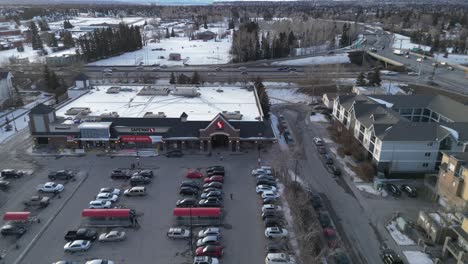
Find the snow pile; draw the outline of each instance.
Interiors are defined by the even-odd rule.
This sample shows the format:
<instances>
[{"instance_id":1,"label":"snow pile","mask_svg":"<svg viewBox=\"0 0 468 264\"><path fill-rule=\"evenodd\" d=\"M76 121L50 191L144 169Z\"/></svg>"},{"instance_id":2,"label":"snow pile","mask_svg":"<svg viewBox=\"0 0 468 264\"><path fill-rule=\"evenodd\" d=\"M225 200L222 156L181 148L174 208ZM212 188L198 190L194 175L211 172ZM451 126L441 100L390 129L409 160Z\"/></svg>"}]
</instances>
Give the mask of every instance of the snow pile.
<instances>
[{"instance_id":1,"label":"snow pile","mask_svg":"<svg viewBox=\"0 0 468 264\"><path fill-rule=\"evenodd\" d=\"M381 88L385 90L387 93L388 94L396 95L397 94L406 94L406 92L405 91L401 89L401 87L405 87L409 85L402 83L387 81L382 81L381 86Z\"/></svg>"},{"instance_id":2,"label":"snow pile","mask_svg":"<svg viewBox=\"0 0 468 264\"><path fill-rule=\"evenodd\" d=\"M270 99L270 104L292 103L307 102L309 102L313 99L308 95L304 94L298 91L298 88L288 88L290 89L282 88L267 88L266 90L268 95Z\"/></svg>"},{"instance_id":3,"label":"snow pile","mask_svg":"<svg viewBox=\"0 0 468 264\"><path fill-rule=\"evenodd\" d=\"M420 251L403 251L403 253L407 259L409 264L432 264L434 263L427 254L424 253Z\"/></svg>"},{"instance_id":4,"label":"snow pile","mask_svg":"<svg viewBox=\"0 0 468 264\"><path fill-rule=\"evenodd\" d=\"M185 63L191 65L227 64L231 59L229 52L231 46L231 42L230 38L223 39L220 41L213 41L191 40L187 37L173 37L175 38L162 39L160 43L150 43L142 48L141 50L130 52L114 57L97 61L88 65L105 66L113 65L118 66L127 66L138 65L142 63L146 65L158 64L163 65L176 65L181 66ZM173 61L169 60L169 53L178 53L182 56L180 61Z\"/></svg>"},{"instance_id":5,"label":"snow pile","mask_svg":"<svg viewBox=\"0 0 468 264\"><path fill-rule=\"evenodd\" d=\"M386 191L384 190L380 190L380 191L375 189L372 183L360 183L355 185L358 190L374 195L379 196L385 197L388 195Z\"/></svg>"},{"instance_id":6,"label":"snow pile","mask_svg":"<svg viewBox=\"0 0 468 264\"><path fill-rule=\"evenodd\" d=\"M459 135L458 131L455 130L451 128L441 125L441 127L443 127L445 129L458 141Z\"/></svg>"},{"instance_id":7,"label":"snow pile","mask_svg":"<svg viewBox=\"0 0 468 264\"><path fill-rule=\"evenodd\" d=\"M393 105L393 103L388 102L384 100L375 98L369 96L368 98L369 98L380 104L384 104L387 108L391 108Z\"/></svg>"},{"instance_id":8,"label":"snow pile","mask_svg":"<svg viewBox=\"0 0 468 264\"><path fill-rule=\"evenodd\" d=\"M398 245L403 246L415 245L415 242L407 236L397 229L396 224L393 220L389 225L386 226L386 228L394 240Z\"/></svg>"},{"instance_id":9,"label":"snow pile","mask_svg":"<svg viewBox=\"0 0 468 264\"><path fill-rule=\"evenodd\" d=\"M323 114L317 113L315 115L311 115L310 117L310 121L313 122L328 122L328 120Z\"/></svg>"},{"instance_id":10,"label":"snow pile","mask_svg":"<svg viewBox=\"0 0 468 264\"><path fill-rule=\"evenodd\" d=\"M318 56L299 59L287 60L283 61L279 61L271 63L271 65L284 65L291 66L312 65L333 64L350 63L350 61L347 53L342 53L344 54L338 54L327 56Z\"/></svg>"},{"instance_id":11,"label":"snow pile","mask_svg":"<svg viewBox=\"0 0 468 264\"><path fill-rule=\"evenodd\" d=\"M400 49L409 50L415 48L421 48L421 49L426 51L430 51L431 48L428 46L421 45L417 44L411 42L410 37L405 36L398 34L394 34L393 44L393 48L396 49Z\"/></svg>"},{"instance_id":12,"label":"snow pile","mask_svg":"<svg viewBox=\"0 0 468 264\"><path fill-rule=\"evenodd\" d=\"M288 146L283 136L280 136L280 132L278 128L279 122L279 121L276 115L272 114L270 114L270 118L272 126L273 131L275 135L275 136L278 140L279 145L282 150L288 150Z\"/></svg>"}]
</instances>

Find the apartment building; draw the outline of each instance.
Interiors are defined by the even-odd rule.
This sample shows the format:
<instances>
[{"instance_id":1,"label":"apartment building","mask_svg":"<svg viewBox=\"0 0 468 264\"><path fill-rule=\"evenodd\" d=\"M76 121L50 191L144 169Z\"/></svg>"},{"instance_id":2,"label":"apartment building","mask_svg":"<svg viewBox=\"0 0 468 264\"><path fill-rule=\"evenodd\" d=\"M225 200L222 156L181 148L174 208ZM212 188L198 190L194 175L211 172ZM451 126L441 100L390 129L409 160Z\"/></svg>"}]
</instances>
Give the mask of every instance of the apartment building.
<instances>
[{"instance_id":1,"label":"apartment building","mask_svg":"<svg viewBox=\"0 0 468 264\"><path fill-rule=\"evenodd\" d=\"M417 173L432 172L438 169L441 159L441 151L467 151L466 146L468 142L468 114L468 107L449 98L442 96L414 95L375 95L371 96L361 95L341 95L336 98L333 108L333 117L353 133L354 137L359 141L372 157L379 171L386 173Z\"/></svg>"},{"instance_id":2,"label":"apartment building","mask_svg":"<svg viewBox=\"0 0 468 264\"><path fill-rule=\"evenodd\" d=\"M448 207L457 211L466 211L468 208L468 152L443 152L437 185L437 191L441 204L445 205Z\"/></svg>"}]
</instances>

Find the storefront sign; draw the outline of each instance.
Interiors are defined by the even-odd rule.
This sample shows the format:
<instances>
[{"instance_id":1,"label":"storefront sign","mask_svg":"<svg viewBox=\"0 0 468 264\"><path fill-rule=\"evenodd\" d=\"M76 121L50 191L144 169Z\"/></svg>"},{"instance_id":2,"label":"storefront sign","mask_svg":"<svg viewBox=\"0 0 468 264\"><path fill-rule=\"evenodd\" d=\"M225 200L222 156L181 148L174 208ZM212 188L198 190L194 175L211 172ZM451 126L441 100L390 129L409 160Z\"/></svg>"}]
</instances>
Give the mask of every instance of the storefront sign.
<instances>
[{"instance_id":1,"label":"storefront sign","mask_svg":"<svg viewBox=\"0 0 468 264\"><path fill-rule=\"evenodd\" d=\"M72 135L67 135L67 141L69 141L67 142L74 141L74 136Z\"/></svg>"},{"instance_id":2,"label":"storefront sign","mask_svg":"<svg viewBox=\"0 0 468 264\"><path fill-rule=\"evenodd\" d=\"M130 128L130 131L133 132L140 132L149 133L153 133L155 132L155 128L138 127L137 127L133 127L135 128Z\"/></svg>"},{"instance_id":3,"label":"storefront sign","mask_svg":"<svg viewBox=\"0 0 468 264\"><path fill-rule=\"evenodd\" d=\"M216 129L220 130L224 129L224 122L222 121L218 121L214 124L216 125Z\"/></svg>"},{"instance_id":4,"label":"storefront sign","mask_svg":"<svg viewBox=\"0 0 468 264\"><path fill-rule=\"evenodd\" d=\"M152 141L150 137L148 136L121 136L120 139L121 142L126 142L126 143L130 142L139 143L151 143Z\"/></svg>"}]
</instances>

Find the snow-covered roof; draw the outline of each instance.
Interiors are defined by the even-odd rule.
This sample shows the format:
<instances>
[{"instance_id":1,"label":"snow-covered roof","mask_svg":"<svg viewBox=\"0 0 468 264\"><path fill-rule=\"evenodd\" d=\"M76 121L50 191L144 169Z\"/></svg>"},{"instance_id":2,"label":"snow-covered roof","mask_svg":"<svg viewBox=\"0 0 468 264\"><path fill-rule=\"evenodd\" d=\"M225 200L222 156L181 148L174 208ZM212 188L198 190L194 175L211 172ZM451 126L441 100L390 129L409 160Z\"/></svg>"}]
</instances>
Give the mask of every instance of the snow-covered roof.
<instances>
[{"instance_id":1,"label":"snow-covered roof","mask_svg":"<svg viewBox=\"0 0 468 264\"><path fill-rule=\"evenodd\" d=\"M71 117L65 114L69 108L88 107L90 110L89 116L98 116L112 112L117 112L120 117L144 117L146 113L151 112L156 115L162 111L167 118L180 118L183 112L187 113L189 121L205 121L212 120L215 116L223 111L233 112L238 110L242 115L242 121L256 121L261 116L254 92L240 87L202 87L196 88L200 96L192 96L174 95L172 92L167 95L137 95L144 86L122 86L121 92L114 94L109 94L105 92L112 86L97 86L95 89L57 110L56 115L63 117Z\"/></svg>"},{"instance_id":2,"label":"snow-covered roof","mask_svg":"<svg viewBox=\"0 0 468 264\"><path fill-rule=\"evenodd\" d=\"M84 122L77 127L80 129L109 129L112 124L112 122Z\"/></svg>"}]
</instances>

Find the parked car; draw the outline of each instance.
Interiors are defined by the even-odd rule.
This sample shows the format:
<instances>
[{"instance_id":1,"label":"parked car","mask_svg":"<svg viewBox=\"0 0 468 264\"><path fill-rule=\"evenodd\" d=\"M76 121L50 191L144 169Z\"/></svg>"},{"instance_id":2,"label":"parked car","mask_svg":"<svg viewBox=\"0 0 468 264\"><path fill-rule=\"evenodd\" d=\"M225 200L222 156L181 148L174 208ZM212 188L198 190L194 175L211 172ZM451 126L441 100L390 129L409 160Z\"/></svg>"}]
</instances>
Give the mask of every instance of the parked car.
<instances>
[{"instance_id":1,"label":"parked car","mask_svg":"<svg viewBox=\"0 0 468 264\"><path fill-rule=\"evenodd\" d=\"M196 179L203 178L203 173L199 171L189 171L188 173L187 171L186 177L189 178L194 178Z\"/></svg>"},{"instance_id":2,"label":"parked car","mask_svg":"<svg viewBox=\"0 0 468 264\"><path fill-rule=\"evenodd\" d=\"M64 190L64 186L62 184L58 184L53 182L48 182L44 184L42 184L37 186L37 190L41 193L58 193L63 191Z\"/></svg>"},{"instance_id":3,"label":"parked car","mask_svg":"<svg viewBox=\"0 0 468 264\"><path fill-rule=\"evenodd\" d=\"M267 212L262 212L261 216L263 221L264 220L267 218L274 218L272 217L283 219L283 216L280 211L265 211Z\"/></svg>"},{"instance_id":4,"label":"parked car","mask_svg":"<svg viewBox=\"0 0 468 264\"><path fill-rule=\"evenodd\" d=\"M47 177L51 180L57 180L55 179L64 180L69 180L74 178L75 176L75 172L70 170L61 170L57 171L50 172Z\"/></svg>"},{"instance_id":5,"label":"parked car","mask_svg":"<svg viewBox=\"0 0 468 264\"><path fill-rule=\"evenodd\" d=\"M264 175L272 175L272 171L270 170L268 170L264 168L256 168L258 169L254 169L251 171L251 175L253 176Z\"/></svg>"},{"instance_id":6,"label":"parked car","mask_svg":"<svg viewBox=\"0 0 468 264\"><path fill-rule=\"evenodd\" d=\"M257 186L256 187L256 193L261 194L266 191L277 192L277 188L273 186L267 185L259 185Z\"/></svg>"},{"instance_id":7,"label":"parked car","mask_svg":"<svg viewBox=\"0 0 468 264\"><path fill-rule=\"evenodd\" d=\"M145 196L147 194L146 189L146 187L140 186L136 186L125 190L124 193L125 196Z\"/></svg>"},{"instance_id":8,"label":"parked car","mask_svg":"<svg viewBox=\"0 0 468 264\"><path fill-rule=\"evenodd\" d=\"M181 187L179 193L180 195L187 196L197 196L198 194L198 190L191 187Z\"/></svg>"},{"instance_id":9,"label":"parked car","mask_svg":"<svg viewBox=\"0 0 468 264\"><path fill-rule=\"evenodd\" d=\"M34 196L33 196L29 199L23 202L24 205L28 207L30 207L35 206L40 208L44 208L48 206L50 201L50 198L48 197L36 195Z\"/></svg>"},{"instance_id":10,"label":"parked car","mask_svg":"<svg viewBox=\"0 0 468 264\"><path fill-rule=\"evenodd\" d=\"M89 208L92 209L107 209L111 208L112 203L109 201L98 200L94 200L89 203Z\"/></svg>"},{"instance_id":11,"label":"parked car","mask_svg":"<svg viewBox=\"0 0 468 264\"><path fill-rule=\"evenodd\" d=\"M85 264L114 264L114 262L110 260L104 259L95 259L87 261L86 262Z\"/></svg>"},{"instance_id":12,"label":"parked car","mask_svg":"<svg viewBox=\"0 0 468 264\"><path fill-rule=\"evenodd\" d=\"M268 211L274 211L274 212L278 211L282 211L282 207L277 205L269 204L265 204L264 206L263 204L261 211L262 209L262 213L264 213Z\"/></svg>"},{"instance_id":13,"label":"parked car","mask_svg":"<svg viewBox=\"0 0 468 264\"><path fill-rule=\"evenodd\" d=\"M290 255L283 253L268 253L265 259L265 264L296 264L296 262L293 256L294 255Z\"/></svg>"},{"instance_id":14,"label":"parked car","mask_svg":"<svg viewBox=\"0 0 468 264\"><path fill-rule=\"evenodd\" d=\"M205 192L200 195L201 200L202 199L205 199L210 197L214 197L219 199L222 200L222 197L223 195L221 191L212 191L210 192Z\"/></svg>"},{"instance_id":15,"label":"parked car","mask_svg":"<svg viewBox=\"0 0 468 264\"><path fill-rule=\"evenodd\" d=\"M223 176L225 176L225 172L224 170L214 169L215 170L211 170L211 171L206 173L207 178L208 177L216 175Z\"/></svg>"},{"instance_id":16,"label":"parked car","mask_svg":"<svg viewBox=\"0 0 468 264\"><path fill-rule=\"evenodd\" d=\"M216 165L215 166L211 166L206 169L207 174L208 173L212 173L216 171L221 172L225 172L225 170L224 166Z\"/></svg>"},{"instance_id":17,"label":"parked car","mask_svg":"<svg viewBox=\"0 0 468 264\"><path fill-rule=\"evenodd\" d=\"M223 183L217 182L209 182L211 183L207 183L203 184L203 188L215 188L222 189L223 187Z\"/></svg>"},{"instance_id":18,"label":"parked car","mask_svg":"<svg viewBox=\"0 0 468 264\"><path fill-rule=\"evenodd\" d=\"M24 234L27 230L26 225L22 223L12 222L8 222L2 226L0 230L1 235L6 236L14 235L15 236L20 236Z\"/></svg>"},{"instance_id":19,"label":"parked car","mask_svg":"<svg viewBox=\"0 0 468 264\"><path fill-rule=\"evenodd\" d=\"M324 155L325 163L328 165L332 165L334 163L333 159L330 155L326 154Z\"/></svg>"},{"instance_id":20,"label":"parked car","mask_svg":"<svg viewBox=\"0 0 468 264\"><path fill-rule=\"evenodd\" d=\"M397 187L396 185L389 183L388 182L385 186L385 188L392 196L397 197L401 196L401 192Z\"/></svg>"},{"instance_id":21,"label":"parked car","mask_svg":"<svg viewBox=\"0 0 468 264\"><path fill-rule=\"evenodd\" d=\"M87 228L81 228L77 230L71 230L66 233L65 237L64 237L66 241L85 240L95 241L98 237L97 232L91 229Z\"/></svg>"},{"instance_id":22,"label":"parked car","mask_svg":"<svg viewBox=\"0 0 468 264\"><path fill-rule=\"evenodd\" d=\"M141 176L149 178L153 178L154 176L153 171L151 170L141 170L139 171L134 173L133 176Z\"/></svg>"},{"instance_id":23,"label":"parked car","mask_svg":"<svg viewBox=\"0 0 468 264\"><path fill-rule=\"evenodd\" d=\"M198 190L200 189L200 185L195 181L183 181L180 185L181 189L183 187L190 187Z\"/></svg>"},{"instance_id":24,"label":"parked car","mask_svg":"<svg viewBox=\"0 0 468 264\"><path fill-rule=\"evenodd\" d=\"M326 148L323 146L318 146L318 150L319 154L327 154Z\"/></svg>"},{"instance_id":25,"label":"parked car","mask_svg":"<svg viewBox=\"0 0 468 264\"><path fill-rule=\"evenodd\" d=\"M219 264L219 260L216 258L211 257L207 256L196 256L195 255L193 264Z\"/></svg>"},{"instance_id":26,"label":"parked car","mask_svg":"<svg viewBox=\"0 0 468 264\"><path fill-rule=\"evenodd\" d=\"M197 240L196 245L197 247L209 245L218 245L220 244L220 240L219 240L218 236L206 236Z\"/></svg>"},{"instance_id":27,"label":"parked car","mask_svg":"<svg viewBox=\"0 0 468 264\"><path fill-rule=\"evenodd\" d=\"M332 225L331 220L329 215L324 213L319 213L319 215L318 217L320 225L324 228L332 227Z\"/></svg>"},{"instance_id":28,"label":"parked car","mask_svg":"<svg viewBox=\"0 0 468 264\"><path fill-rule=\"evenodd\" d=\"M86 251L90 248L91 244L91 241L87 240L74 240L76 241L69 242L65 244L64 249L65 252L69 252L71 253L73 252Z\"/></svg>"},{"instance_id":29,"label":"parked car","mask_svg":"<svg viewBox=\"0 0 468 264\"><path fill-rule=\"evenodd\" d=\"M222 193L223 193L222 190L222 189L217 188L213 187L210 187L203 189L203 193L207 193L213 191L218 191Z\"/></svg>"},{"instance_id":30,"label":"parked car","mask_svg":"<svg viewBox=\"0 0 468 264\"><path fill-rule=\"evenodd\" d=\"M260 185L271 186L276 188L277 186L277 184L275 180L263 179L257 179L256 185L258 186Z\"/></svg>"},{"instance_id":31,"label":"parked car","mask_svg":"<svg viewBox=\"0 0 468 264\"><path fill-rule=\"evenodd\" d=\"M99 191L99 193L110 193L116 195L120 195L121 191L120 189L114 188L101 188Z\"/></svg>"},{"instance_id":32,"label":"parked car","mask_svg":"<svg viewBox=\"0 0 468 264\"><path fill-rule=\"evenodd\" d=\"M215 197L211 197L204 199L200 200L198 204L199 204L200 207L222 207L222 205L221 200Z\"/></svg>"},{"instance_id":33,"label":"parked car","mask_svg":"<svg viewBox=\"0 0 468 264\"><path fill-rule=\"evenodd\" d=\"M406 193L409 197L416 198L417 196L417 190L416 188L406 184L402 184L401 186L400 184L400 190Z\"/></svg>"},{"instance_id":34,"label":"parked car","mask_svg":"<svg viewBox=\"0 0 468 264\"><path fill-rule=\"evenodd\" d=\"M121 169L116 169L118 170L113 170L111 173L111 178L114 179L122 179L127 180L131 178L131 174L130 171Z\"/></svg>"},{"instance_id":35,"label":"parked car","mask_svg":"<svg viewBox=\"0 0 468 264\"><path fill-rule=\"evenodd\" d=\"M322 203L321 198L319 194L313 194L309 193L310 199L311 202L314 209L318 209L322 207Z\"/></svg>"},{"instance_id":36,"label":"parked car","mask_svg":"<svg viewBox=\"0 0 468 264\"><path fill-rule=\"evenodd\" d=\"M204 229L203 229L198 232L198 238L203 238L207 236L217 236L219 239L221 236L221 229L217 227L209 227Z\"/></svg>"},{"instance_id":37,"label":"parked car","mask_svg":"<svg viewBox=\"0 0 468 264\"><path fill-rule=\"evenodd\" d=\"M342 175L341 174L341 172L340 168L336 167L338 166L332 165L330 165L328 166L333 174L333 175L338 176Z\"/></svg>"},{"instance_id":38,"label":"parked car","mask_svg":"<svg viewBox=\"0 0 468 264\"><path fill-rule=\"evenodd\" d=\"M213 176L205 178L203 181L206 183L214 182L218 182L223 183L224 181L224 177L220 175L213 175Z\"/></svg>"},{"instance_id":39,"label":"parked car","mask_svg":"<svg viewBox=\"0 0 468 264\"><path fill-rule=\"evenodd\" d=\"M262 199L269 198L278 198L279 196L279 194L275 191L263 191L262 195L261 193L261 197Z\"/></svg>"},{"instance_id":40,"label":"parked car","mask_svg":"<svg viewBox=\"0 0 468 264\"><path fill-rule=\"evenodd\" d=\"M19 178L23 176L25 174L21 171L20 171L12 169L5 169L1 171L1 177L5 178L3 179L14 178Z\"/></svg>"},{"instance_id":41,"label":"parked car","mask_svg":"<svg viewBox=\"0 0 468 264\"><path fill-rule=\"evenodd\" d=\"M150 184L151 182L150 178L145 177L141 176L133 176L130 178L130 182L131 186L138 186Z\"/></svg>"},{"instance_id":42,"label":"parked car","mask_svg":"<svg viewBox=\"0 0 468 264\"><path fill-rule=\"evenodd\" d=\"M101 242L112 242L121 241L125 240L126 236L126 234L124 231L112 230L112 231L105 233L103 233L100 235L98 240Z\"/></svg>"},{"instance_id":43,"label":"parked car","mask_svg":"<svg viewBox=\"0 0 468 264\"><path fill-rule=\"evenodd\" d=\"M208 245L206 246L198 247L195 252L197 256L209 256L213 257L220 258L223 256L223 250L222 246L218 245Z\"/></svg>"},{"instance_id":44,"label":"parked car","mask_svg":"<svg viewBox=\"0 0 468 264\"><path fill-rule=\"evenodd\" d=\"M285 243L269 241L269 242L267 245L266 250L267 254L270 253L280 253L287 252L289 251L289 247L288 247L287 243Z\"/></svg>"},{"instance_id":45,"label":"parked car","mask_svg":"<svg viewBox=\"0 0 468 264\"><path fill-rule=\"evenodd\" d=\"M386 264L403 264L403 262L401 259L393 250L389 249L385 249L380 253L382 261Z\"/></svg>"},{"instance_id":46,"label":"parked car","mask_svg":"<svg viewBox=\"0 0 468 264\"><path fill-rule=\"evenodd\" d=\"M169 158L175 158L173 157L178 158L183 156L183 155L182 151L178 150L171 150L173 151L169 151L164 155Z\"/></svg>"},{"instance_id":47,"label":"parked car","mask_svg":"<svg viewBox=\"0 0 468 264\"><path fill-rule=\"evenodd\" d=\"M278 217L268 217L263 220L264 222L265 228L272 227L282 227L283 225L283 221Z\"/></svg>"},{"instance_id":48,"label":"parked car","mask_svg":"<svg viewBox=\"0 0 468 264\"><path fill-rule=\"evenodd\" d=\"M10 182L9 181L1 180L0 181L0 190L4 190L2 191L8 190L10 186Z\"/></svg>"},{"instance_id":49,"label":"parked car","mask_svg":"<svg viewBox=\"0 0 468 264\"><path fill-rule=\"evenodd\" d=\"M265 237L270 238L268 239L277 238L283 238L288 236L288 231L285 229L278 227L269 227L265 229Z\"/></svg>"},{"instance_id":50,"label":"parked car","mask_svg":"<svg viewBox=\"0 0 468 264\"><path fill-rule=\"evenodd\" d=\"M322 139L318 137L314 137L313 140L314 144L318 146L322 146L323 144L323 143Z\"/></svg>"},{"instance_id":51,"label":"parked car","mask_svg":"<svg viewBox=\"0 0 468 264\"><path fill-rule=\"evenodd\" d=\"M170 238L173 239L186 239L190 238L190 230L182 228L180 228L170 227L166 235Z\"/></svg>"},{"instance_id":52,"label":"parked car","mask_svg":"<svg viewBox=\"0 0 468 264\"><path fill-rule=\"evenodd\" d=\"M95 201L96 200L109 201L113 203L117 202L118 198L118 196L110 193L99 193L96 197Z\"/></svg>"},{"instance_id":53,"label":"parked car","mask_svg":"<svg viewBox=\"0 0 468 264\"><path fill-rule=\"evenodd\" d=\"M185 199L181 199L176 202L176 207L196 207L197 205L197 199L193 198L183 198Z\"/></svg>"},{"instance_id":54,"label":"parked car","mask_svg":"<svg viewBox=\"0 0 468 264\"><path fill-rule=\"evenodd\" d=\"M261 174L257 176L256 177L257 181L260 180L264 179L266 180L275 181L275 178L274 177L270 175Z\"/></svg>"}]
</instances>

